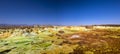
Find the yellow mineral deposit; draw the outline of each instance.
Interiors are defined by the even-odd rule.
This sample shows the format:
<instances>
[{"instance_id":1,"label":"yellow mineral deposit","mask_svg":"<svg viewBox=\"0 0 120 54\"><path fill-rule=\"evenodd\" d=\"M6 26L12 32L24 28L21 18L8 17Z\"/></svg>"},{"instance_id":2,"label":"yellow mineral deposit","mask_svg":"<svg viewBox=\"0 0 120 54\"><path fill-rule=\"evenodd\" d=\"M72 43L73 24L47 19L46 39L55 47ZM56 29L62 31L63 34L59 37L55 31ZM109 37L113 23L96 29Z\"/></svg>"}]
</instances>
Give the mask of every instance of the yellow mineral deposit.
<instances>
[{"instance_id":1,"label":"yellow mineral deposit","mask_svg":"<svg viewBox=\"0 0 120 54\"><path fill-rule=\"evenodd\" d=\"M120 26L117 27L113 26L114 27L110 26L51 26L38 26L33 28L33 27L18 28L12 29L14 28L4 29L0 29L0 54L31 54L107 54L111 53L114 54L118 54L120 53L119 49L120 51Z\"/></svg>"}]
</instances>

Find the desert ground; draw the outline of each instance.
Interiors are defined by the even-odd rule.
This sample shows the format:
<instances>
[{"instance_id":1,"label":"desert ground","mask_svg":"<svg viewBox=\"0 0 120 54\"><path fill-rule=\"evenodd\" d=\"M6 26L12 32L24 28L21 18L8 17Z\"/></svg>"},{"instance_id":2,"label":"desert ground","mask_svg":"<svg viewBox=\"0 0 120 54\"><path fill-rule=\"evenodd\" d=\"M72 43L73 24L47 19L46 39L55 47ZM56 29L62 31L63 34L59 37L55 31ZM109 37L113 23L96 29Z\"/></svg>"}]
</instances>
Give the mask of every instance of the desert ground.
<instances>
[{"instance_id":1,"label":"desert ground","mask_svg":"<svg viewBox=\"0 0 120 54\"><path fill-rule=\"evenodd\" d=\"M120 26L38 26L28 27L30 26L25 27L25 26L18 27L10 26L12 27L7 26L7 28L0 28L0 54L120 54Z\"/></svg>"}]
</instances>

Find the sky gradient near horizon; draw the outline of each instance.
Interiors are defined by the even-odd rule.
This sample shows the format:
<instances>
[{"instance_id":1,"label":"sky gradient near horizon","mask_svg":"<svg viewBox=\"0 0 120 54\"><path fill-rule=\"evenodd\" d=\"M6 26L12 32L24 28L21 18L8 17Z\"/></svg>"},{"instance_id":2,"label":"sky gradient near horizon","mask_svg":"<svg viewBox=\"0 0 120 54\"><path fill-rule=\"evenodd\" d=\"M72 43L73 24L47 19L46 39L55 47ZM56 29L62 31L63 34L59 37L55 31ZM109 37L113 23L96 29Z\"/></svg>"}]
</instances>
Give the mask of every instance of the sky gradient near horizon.
<instances>
[{"instance_id":1,"label":"sky gradient near horizon","mask_svg":"<svg viewBox=\"0 0 120 54\"><path fill-rule=\"evenodd\" d=\"M99 24L120 24L120 1L118 0L0 0L0 24L4 23L7 24L44 24L61 25L82 25Z\"/></svg>"}]
</instances>

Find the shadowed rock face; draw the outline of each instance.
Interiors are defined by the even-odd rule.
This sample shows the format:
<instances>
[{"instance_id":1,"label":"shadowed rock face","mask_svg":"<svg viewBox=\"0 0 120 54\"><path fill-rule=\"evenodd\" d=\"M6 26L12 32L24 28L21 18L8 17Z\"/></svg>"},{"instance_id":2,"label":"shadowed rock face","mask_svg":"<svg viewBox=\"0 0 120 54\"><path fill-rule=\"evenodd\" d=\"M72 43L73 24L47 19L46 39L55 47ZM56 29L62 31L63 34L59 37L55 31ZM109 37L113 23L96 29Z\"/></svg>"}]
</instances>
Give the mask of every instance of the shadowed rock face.
<instances>
[{"instance_id":1,"label":"shadowed rock face","mask_svg":"<svg viewBox=\"0 0 120 54\"><path fill-rule=\"evenodd\" d=\"M4 49L4 50L0 52L0 54L6 54L16 48L15 46L7 49ZM4 46L8 46L8 43L5 43Z\"/></svg>"},{"instance_id":2,"label":"shadowed rock face","mask_svg":"<svg viewBox=\"0 0 120 54\"><path fill-rule=\"evenodd\" d=\"M12 50L10 49L11 50L7 50L0 52L0 54L5 54L9 52L10 51Z\"/></svg>"},{"instance_id":3,"label":"shadowed rock face","mask_svg":"<svg viewBox=\"0 0 120 54\"><path fill-rule=\"evenodd\" d=\"M58 33L62 34L66 32L63 31L58 31Z\"/></svg>"}]
</instances>

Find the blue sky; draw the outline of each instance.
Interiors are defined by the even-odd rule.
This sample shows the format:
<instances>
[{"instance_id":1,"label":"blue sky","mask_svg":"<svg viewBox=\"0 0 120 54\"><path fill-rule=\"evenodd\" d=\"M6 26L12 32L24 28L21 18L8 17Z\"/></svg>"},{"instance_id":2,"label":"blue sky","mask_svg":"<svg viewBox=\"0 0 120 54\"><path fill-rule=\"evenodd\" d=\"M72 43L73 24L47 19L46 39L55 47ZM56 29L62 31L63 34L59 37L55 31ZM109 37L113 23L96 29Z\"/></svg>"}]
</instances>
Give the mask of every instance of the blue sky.
<instances>
[{"instance_id":1,"label":"blue sky","mask_svg":"<svg viewBox=\"0 0 120 54\"><path fill-rule=\"evenodd\" d=\"M80 25L97 24L120 24L120 1L118 0L0 0L0 23L13 24L50 24L55 25L53 24L64 25Z\"/></svg>"}]
</instances>

